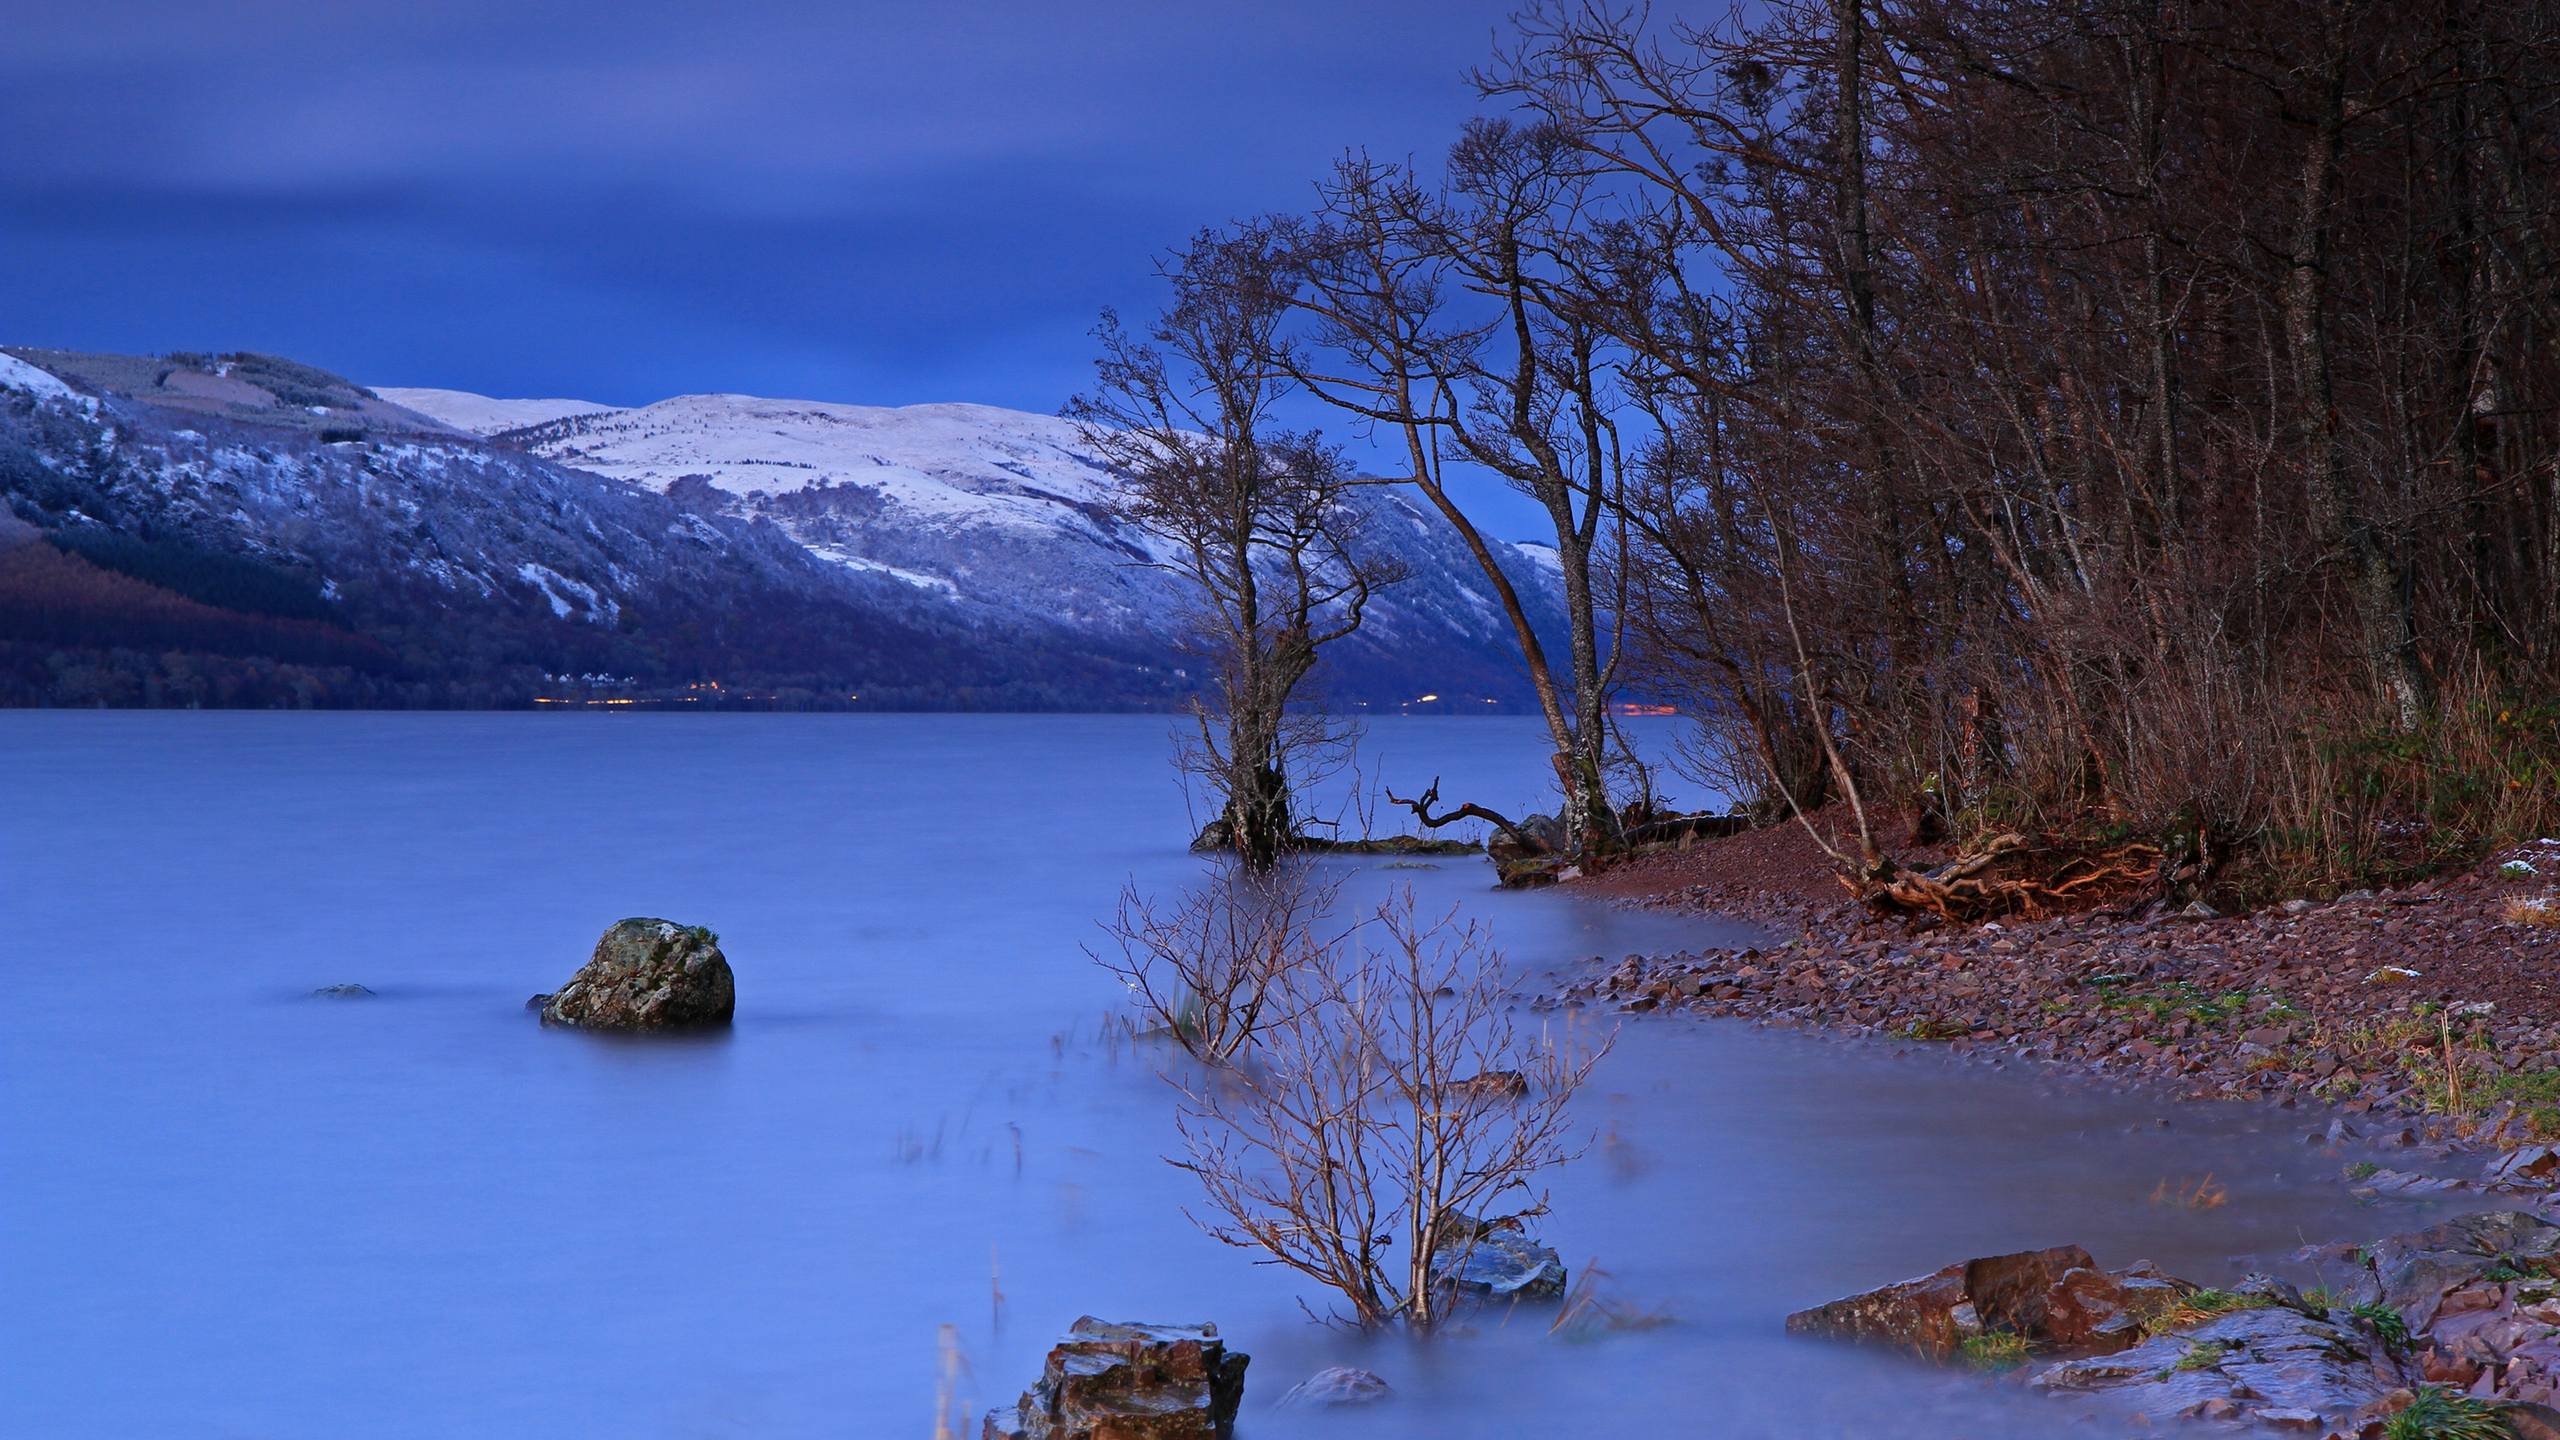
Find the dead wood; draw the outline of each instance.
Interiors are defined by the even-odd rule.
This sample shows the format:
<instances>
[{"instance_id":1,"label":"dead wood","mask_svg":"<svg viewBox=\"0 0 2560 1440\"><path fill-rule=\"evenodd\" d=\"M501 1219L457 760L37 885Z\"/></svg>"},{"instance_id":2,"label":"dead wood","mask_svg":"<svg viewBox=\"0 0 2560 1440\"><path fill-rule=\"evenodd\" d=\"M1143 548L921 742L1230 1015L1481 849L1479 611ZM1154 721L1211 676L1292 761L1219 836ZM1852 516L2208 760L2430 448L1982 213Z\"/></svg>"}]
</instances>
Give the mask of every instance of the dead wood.
<instances>
[{"instance_id":1,"label":"dead wood","mask_svg":"<svg viewBox=\"0 0 2560 1440\"><path fill-rule=\"evenodd\" d=\"M1386 792L1389 801L1410 811L1425 829L1437 829L1461 820L1474 819L1493 825L1525 850L1536 854L1549 848L1516 822L1486 807L1469 802L1435 816L1430 808L1439 802L1441 780L1436 775L1431 784L1419 798L1408 799Z\"/></svg>"},{"instance_id":2,"label":"dead wood","mask_svg":"<svg viewBox=\"0 0 2560 1440\"><path fill-rule=\"evenodd\" d=\"M1930 915L1951 923L1973 922L2013 913L2033 918L2072 907L2082 899L2155 876L2161 851L2148 844L2130 844L2095 853L2076 848L2033 843L2019 833L1999 834L1932 870L1890 870L1883 878L1863 884L1845 875L1842 884L1862 903L1887 914Z\"/></svg>"}]
</instances>

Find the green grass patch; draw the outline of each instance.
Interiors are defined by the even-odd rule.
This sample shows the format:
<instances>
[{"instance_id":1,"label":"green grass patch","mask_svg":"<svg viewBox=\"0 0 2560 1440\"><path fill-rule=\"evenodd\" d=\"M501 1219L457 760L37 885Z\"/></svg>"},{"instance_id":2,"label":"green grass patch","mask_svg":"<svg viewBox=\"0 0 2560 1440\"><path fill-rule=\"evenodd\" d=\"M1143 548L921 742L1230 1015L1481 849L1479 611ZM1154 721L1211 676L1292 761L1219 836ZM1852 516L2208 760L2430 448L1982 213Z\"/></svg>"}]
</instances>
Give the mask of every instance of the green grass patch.
<instances>
[{"instance_id":1,"label":"green grass patch","mask_svg":"<svg viewBox=\"0 0 2560 1440\"><path fill-rule=\"evenodd\" d=\"M2229 1352L2229 1347L2222 1342L2200 1341L2191 1344L2172 1367L2171 1371L2192 1371L2210 1368L2218 1364Z\"/></svg>"},{"instance_id":2,"label":"green grass patch","mask_svg":"<svg viewBox=\"0 0 2560 1440\"><path fill-rule=\"evenodd\" d=\"M2411 1404L2384 1422L2383 1440L2508 1440L2514 1433L2496 1405L2438 1385L2419 1385Z\"/></svg>"},{"instance_id":3,"label":"green grass patch","mask_svg":"<svg viewBox=\"0 0 2560 1440\"><path fill-rule=\"evenodd\" d=\"M2395 1350L2405 1348L2410 1338L2406 1322L2398 1312L2378 1301L2368 1301L2350 1307L2350 1314L2370 1327L2385 1345Z\"/></svg>"},{"instance_id":4,"label":"green grass patch","mask_svg":"<svg viewBox=\"0 0 2560 1440\"><path fill-rule=\"evenodd\" d=\"M1993 1372L2010 1370L2024 1364L2030 1356L2030 1345L2024 1337L2008 1331L1994 1331L1966 1338L1959 1347L1959 1352L1964 1361L1974 1369Z\"/></svg>"},{"instance_id":5,"label":"green grass patch","mask_svg":"<svg viewBox=\"0 0 2560 1440\"><path fill-rule=\"evenodd\" d=\"M2256 992L2245 990L2213 992L2185 980L2150 989L2130 989L2125 976L2101 975L2084 982L2097 993L2099 1008L2112 1012L2141 1013L2154 1025L2165 1025L2182 1019L2207 1028L2221 1027L2249 1014ZM2270 1015L2280 1010L2288 1017L2294 1013L2280 997L2270 996Z\"/></svg>"}]
</instances>

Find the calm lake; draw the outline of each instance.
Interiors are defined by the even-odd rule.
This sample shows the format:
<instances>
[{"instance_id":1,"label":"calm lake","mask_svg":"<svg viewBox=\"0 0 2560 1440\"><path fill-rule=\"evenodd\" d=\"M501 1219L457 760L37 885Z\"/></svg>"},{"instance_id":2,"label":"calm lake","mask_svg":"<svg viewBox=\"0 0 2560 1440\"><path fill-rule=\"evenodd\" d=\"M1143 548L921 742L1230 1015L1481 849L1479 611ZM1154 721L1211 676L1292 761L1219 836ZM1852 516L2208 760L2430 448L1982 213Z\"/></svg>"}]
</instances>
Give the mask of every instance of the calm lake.
<instances>
[{"instance_id":1,"label":"calm lake","mask_svg":"<svg viewBox=\"0 0 2560 1440\"><path fill-rule=\"evenodd\" d=\"M1194 1229L1157 1053L1109 1037L1117 987L1081 954L1124 882L1167 892L1200 876L1162 717L336 715L0 713L0 914L9 922L0 1018L0 1434L40 1437L931 1436L948 1324L971 1417L1027 1385L1054 1334L1079 1315L1215 1323L1251 1356L1244 1436L2039 1436L2118 1433L2073 1407L1780 1331L1786 1311L1971 1255L2069 1241L2213 1282L2245 1255L2402 1227L2362 1210L2278 1112L2162 1104L1929 1057L1672 1019L1628 1024L1581 1107L1596 1143L1555 1185L1543 1237L1662 1327L1569 1344L1525 1318L1416 1350L1309 1324L1291 1277ZM539 1028L523 1001L564 981L612 920L636 913L714 927L739 976L735 1031L717 1039L626 1043ZM1496 894L1478 860L1418 868L1343 864L1359 904L1411 884L1427 906L1464 905L1527 971L1712 942L1737 931L1558 896ZM1541 806L1540 733L1527 721L1406 719L1375 723L1363 751L1368 778L1522 810ZM1337 1362L1376 1368L1402 1393L1371 1413L1306 1415L1271 1404L1307 1372ZM2202 1212L2152 1198L2211 1173L2231 1198ZM370 1000L310 999L338 982L372 987Z\"/></svg>"}]
</instances>

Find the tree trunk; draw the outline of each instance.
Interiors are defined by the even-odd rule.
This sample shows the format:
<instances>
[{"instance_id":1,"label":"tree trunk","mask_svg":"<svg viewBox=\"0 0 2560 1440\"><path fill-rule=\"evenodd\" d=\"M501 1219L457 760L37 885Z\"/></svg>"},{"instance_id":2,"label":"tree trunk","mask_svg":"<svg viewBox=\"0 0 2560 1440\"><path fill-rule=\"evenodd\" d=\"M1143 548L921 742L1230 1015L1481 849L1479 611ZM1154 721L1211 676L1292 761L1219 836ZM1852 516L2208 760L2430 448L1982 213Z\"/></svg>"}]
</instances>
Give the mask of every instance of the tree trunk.
<instances>
[{"instance_id":1,"label":"tree trunk","mask_svg":"<svg viewBox=\"0 0 2560 1440\"><path fill-rule=\"evenodd\" d=\"M2320 546L2329 553L2343 548L2349 564L2349 603L2362 634L2369 671L2390 697L2399 729L2414 729L2422 712L2423 690L2415 659L2415 637L2400 578L2359 496L2338 435L2334 377L2326 330L2329 247L2345 130L2346 5L2334 0L2324 7L2323 50L2314 109L2314 132L2305 157L2287 292L2287 323L2296 372L2297 426L2304 451L2308 508Z\"/></svg>"}]
</instances>

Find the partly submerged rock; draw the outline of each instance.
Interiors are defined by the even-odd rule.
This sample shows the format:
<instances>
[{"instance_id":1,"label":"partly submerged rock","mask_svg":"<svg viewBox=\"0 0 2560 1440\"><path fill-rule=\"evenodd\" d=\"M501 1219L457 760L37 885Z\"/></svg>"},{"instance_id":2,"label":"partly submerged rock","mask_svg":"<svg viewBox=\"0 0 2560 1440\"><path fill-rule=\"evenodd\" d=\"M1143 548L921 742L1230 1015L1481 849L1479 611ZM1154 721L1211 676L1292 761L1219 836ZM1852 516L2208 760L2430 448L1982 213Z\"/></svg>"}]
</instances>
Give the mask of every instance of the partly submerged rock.
<instances>
[{"instance_id":1,"label":"partly submerged rock","mask_svg":"<svg viewBox=\"0 0 2560 1440\"><path fill-rule=\"evenodd\" d=\"M2371 1169L2349 1192L2364 1200L2386 1199L2431 1200L2476 1189L2472 1182L2459 1178L2433 1176L2418 1172L2385 1168Z\"/></svg>"},{"instance_id":2,"label":"partly submerged rock","mask_svg":"<svg viewBox=\"0 0 2560 1440\"><path fill-rule=\"evenodd\" d=\"M1490 1070L1467 1078L1443 1083L1436 1092L1441 1098L1462 1101L1477 1099L1514 1100L1525 1098L1529 1094L1530 1084L1525 1075L1516 1070Z\"/></svg>"},{"instance_id":3,"label":"partly submerged rock","mask_svg":"<svg viewBox=\"0 0 2560 1440\"><path fill-rule=\"evenodd\" d=\"M1049 1352L1040 1380L1011 1408L990 1413L983 1424L983 1440L1225 1440L1231 1436L1249 1356L1227 1350L1214 1325L1166 1325L1108 1322L1086 1315L1075 1322L1064 1339Z\"/></svg>"},{"instance_id":4,"label":"partly submerged rock","mask_svg":"<svg viewBox=\"0 0 2560 1440\"><path fill-rule=\"evenodd\" d=\"M2538 1190L2560 1185L2560 1150L2548 1145L2530 1144L2504 1153L2489 1165L2484 1174L2484 1182L2496 1189Z\"/></svg>"},{"instance_id":5,"label":"partly submerged rock","mask_svg":"<svg viewBox=\"0 0 2560 1440\"><path fill-rule=\"evenodd\" d=\"M1902 1344L1943 1355L1978 1334L2010 1334L2057 1359L2029 1379L2042 1391L2098 1396L2144 1423L2200 1418L2273 1429L2371 1437L2420 1385L2441 1386L2495 1403L2517 1437L2536 1434L2546 1407L2560 1401L2560 1226L2525 1212L2480 1212L2361 1246L2323 1246L2295 1258L2320 1262L2323 1291L2314 1298L2282 1279L2252 1274L2226 1295L2207 1295L2145 1266L2109 1273L2092 1271L2076 1246L1973 1261L1790 1317L1789 1329Z\"/></svg>"},{"instance_id":6,"label":"partly submerged rock","mask_svg":"<svg viewBox=\"0 0 2560 1440\"><path fill-rule=\"evenodd\" d=\"M1569 877L1563 872L1574 868L1576 878L1580 872L1561 855L1540 853L1523 855L1496 856L1497 884L1503 888L1534 888L1554 884Z\"/></svg>"},{"instance_id":7,"label":"partly submerged rock","mask_svg":"<svg viewBox=\"0 0 2560 1440\"><path fill-rule=\"evenodd\" d=\"M346 999L369 998L377 993L359 983L340 983L317 988L308 993L315 998Z\"/></svg>"},{"instance_id":8,"label":"partly submerged rock","mask_svg":"<svg viewBox=\"0 0 2560 1440\"><path fill-rule=\"evenodd\" d=\"M1460 1299L1487 1301L1549 1301L1562 1299L1567 1290L1567 1271L1556 1251L1529 1239L1514 1221L1486 1222L1450 1212L1440 1219L1429 1268L1434 1282Z\"/></svg>"},{"instance_id":9,"label":"partly submerged rock","mask_svg":"<svg viewBox=\"0 0 2560 1440\"><path fill-rule=\"evenodd\" d=\"M2351 1418L2395 1387L2377 1368L2365 1338L2338 1325L2277 1304L2225 1312L2187 1330L2166 1334L2112 1355L2061 1361L2032 1377L2029 1384L2049 1391L2102 1392L2148 1422L2206 1417L2300 1426L2306 1413L2319 1424L2352 1429Z\"/></svg>"},{"instance_id":10,"label":"partly submerged rock","mask_svg":"<svg viewBox=\"0 0 2560 1440\"><path fill-rule=\"evenodd\" d=\"M1337 1366L1319 1371L1285 1393L1279 1403L1283 1407L1345 1407L1372 1404L1390 1398L1393 1390L1382 1377L1363 1369Z\"/></svg>"},{"instance_id":11,"label":"partly submerged rock","mask_svg":"<svg viewBox=\"0 0 2560 1440\"><path fill-rule=\"evenodd\" d=\"M2357 1301L2377 1301L2395 1312L2412 1336L2428 1331L2450 1296L2484 1277L2536 1269L2560 1253L2560 1226L2521 1212L2496 1211L2460 1216L2425 1230L2376 1241L2362 1248L2366 1267Z\"/></svg>"},{"instance_id":12,"label":"partly submerged rock","mask_svg":"<svg viewBox=\"0 0 2560 1440\"><path fill-rule=\"evenodd\" d=\"M2100 1270L2084 1248L2063 1246L1962 1261L1932 1273L1792 1314L1785 1323L1791 1332L1896 1344L1943 1357L1974 1337L1993 1332L2014 1335L2034 1346L2101 1351L2121 1350L2137 1342L2147 1320L2173 1307L2190 1288L2144 1263L2113 1272Z\"/></svg>"},{"instance_id":13,"label":"partly submerged rock","mask_svg":"<svg viewBox=\"0 0 2560 1440\"><path fill-rule=\"evenodd\" d=\"M728 1024L734 1014L734 982L730 968L711 931L654 918L629 918L606 930L588 963L539 1007L543 1023L616 1030L652 1030Z\"/></svg>"}]
</instances>

